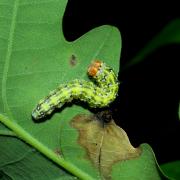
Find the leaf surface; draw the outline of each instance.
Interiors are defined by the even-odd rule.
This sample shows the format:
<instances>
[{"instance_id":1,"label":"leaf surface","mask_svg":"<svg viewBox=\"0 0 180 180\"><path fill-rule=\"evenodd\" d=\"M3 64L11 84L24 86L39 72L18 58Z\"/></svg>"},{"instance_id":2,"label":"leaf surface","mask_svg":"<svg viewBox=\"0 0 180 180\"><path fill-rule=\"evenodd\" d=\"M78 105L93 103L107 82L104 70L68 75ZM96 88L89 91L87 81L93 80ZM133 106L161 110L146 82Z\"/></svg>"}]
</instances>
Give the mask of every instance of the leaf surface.
<instances>
[{"instance_id":1,"label":"leaf surface","mask_svg":"<svg viewBox=\"0 0 180 180\"><path fill-rule=\"evenodd\" d=\"M64 37L62 27L62 22L63 16L67 2L67 0L8 0L0 0L0 91L0 120L2 124L0 124L0 134L5 136L11 131L23 140L31 145L46 156L66 169L77 176L86 179L92 179L92 177L97 177L97 173L89 162L85 161L87 168L82 171L79 169L83 168L83 164L79 163L79 167L73 165L72 161L66 161L65 153L61 152L62 159L54 152L61 149L61 141L65 140L60 136L63 123L70 120L75 115L81 112L86 113L90 112L79 104L75 105L70 104L61 109L52 116L50 120L39 123L33 121L31 115L33 109L40 99L48 95L49 91L55 89L59 84L68 82L76 78L81 79L90 80L87 76L87 69L92 60L96 59L100 59L104 61L118 73L121 44L120 33L115 27L109 26L103 26L94 29L73 42L68 42ZM67 144L70 145L75 142L68 141ZM71 153L76 154L77 152L73 150ZM82 154L84 149L80 149ZM7 126L10 130L8 133ZM70 133L71 137L74 132ZM16 148L16 143L13 144Z\"/></svg>"},{"instance_id":2,"label":"leaf surface","mask_svg":"<svg viewBox=\"0 0 180 180\"><path fill-rule=\"evenodd\" d=\"M163 164L160 166L161 168L164 172L165 173L170 177L173 179L180 179L180 161L172 161L174 162L170 162Z\"/></svg>"},{"instance_id":3,"label":"leaf surface","mask_svg":"<svg viewBox=\"0 0 180 180\"><path fill-rule=\"evenodd\" d=\"M26 179L39 180L48 180L57 179L66 180L77 179L65 171L61 169L55 164L51 161L46 158L33 148L32 148L17 138L3 137L0 136L0 147L1 145L0 152L0 179L4 180L5 179L11 179L9 180L15 179L28 180Z\"/></svg>"},{"instance_id":4,"label":"leaf surface","mask_svg":"<svg viewBox=\"0 0 180 180\"><path fill-rule=\"evenodd\" d=\"M89 80L87 76L87 68L91 61L95 59L100 59L104 61L118 73L121 44L120 32L115 27L109 26L103 26L94 29L73 42L67 42L63 35L62 26L62 20L67 1L65 0L0 0L0 97L0 136L1 139L0 144L0 175L5 179L40 179L64 179L73 178L69 173L73 174L81 179L87 180L105 178L119 179L119 177L126 179L134 177L138 179L142 174L146 178L160 179L161 175L152 152L147 145L142 147L142 154L139 155L140 150L132 147L125 132L114 124L105 129L97 123L89 133L95 138L90 138L89 134L81 135L78 127L78 123L73 127L72 120L75 115L83 113L90 114L89 110L79 104L74 105L70 104L59 110L48 120L41 122L36 122L32 120L31 115L32 110L39 100L48 94L50 90L55 89L59 84L68 82L76 78L81 79ZM91 147L87 149L87 144L79 143L79 135L85 139L89 138L89 145L95 140L97 145L95 149ZM92 124L89 126L83 125L81 129L92 127ZM110 146L111 140L115 142L114 146ZM25 142L15 139L18 137ZM132 167L131 173L127 172ZM94 119L91 119L91 123L94 123ZM105 141L99 141L103 137ZM54 162L62 167L56 166Z\"/></svg>"}]
</instances>

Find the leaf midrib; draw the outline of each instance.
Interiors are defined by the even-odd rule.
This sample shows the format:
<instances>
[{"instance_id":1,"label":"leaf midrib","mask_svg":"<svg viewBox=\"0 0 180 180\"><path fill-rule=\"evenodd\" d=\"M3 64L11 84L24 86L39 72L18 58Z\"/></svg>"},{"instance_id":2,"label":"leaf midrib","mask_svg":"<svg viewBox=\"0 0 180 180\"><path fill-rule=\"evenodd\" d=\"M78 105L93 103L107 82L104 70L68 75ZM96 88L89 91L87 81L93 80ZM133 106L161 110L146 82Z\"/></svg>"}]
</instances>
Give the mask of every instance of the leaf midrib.
<instances>
[{"instance_id":1,"label":"leaf midrib","mask_svg":"<svg viewBox=\"0 0 180 180\"><path fill-rule=\"evenodd\" d=\"M13 47L14 31L15 33L16 23L16 19L18 10L19 0L15 0L13 7L12 16L12 20L10 26L9 36L8 40L7 49L5 60L3 73L2 80L2 100L4 107L4 112L10 117L12 117L11 112L8 105L7 98L6 90L7 84L7 78L9 67L11 56Z\"/></svg>"}]
</instances>

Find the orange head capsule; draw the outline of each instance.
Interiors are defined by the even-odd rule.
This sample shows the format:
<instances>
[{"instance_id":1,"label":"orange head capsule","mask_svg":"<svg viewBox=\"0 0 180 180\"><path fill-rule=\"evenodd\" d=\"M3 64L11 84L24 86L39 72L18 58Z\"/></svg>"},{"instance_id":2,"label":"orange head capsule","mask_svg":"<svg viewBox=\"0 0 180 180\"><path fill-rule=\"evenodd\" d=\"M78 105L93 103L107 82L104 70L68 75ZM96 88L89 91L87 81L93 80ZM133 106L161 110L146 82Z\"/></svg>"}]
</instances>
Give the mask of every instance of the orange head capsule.
<instances>
[{"instance_id":1,"label":"orange head capsule","mask_svg":"<svg viewBox=\"0 0 180 180\"><path fill-rule=\"evenodd\" d=\"M88 69L88 73L89 75L94 77L94 75L95 77L100 68L102 64L102 61L98 60L96 60L93 62L92 63L89 67Z\"/></svg>"}]
</instances>

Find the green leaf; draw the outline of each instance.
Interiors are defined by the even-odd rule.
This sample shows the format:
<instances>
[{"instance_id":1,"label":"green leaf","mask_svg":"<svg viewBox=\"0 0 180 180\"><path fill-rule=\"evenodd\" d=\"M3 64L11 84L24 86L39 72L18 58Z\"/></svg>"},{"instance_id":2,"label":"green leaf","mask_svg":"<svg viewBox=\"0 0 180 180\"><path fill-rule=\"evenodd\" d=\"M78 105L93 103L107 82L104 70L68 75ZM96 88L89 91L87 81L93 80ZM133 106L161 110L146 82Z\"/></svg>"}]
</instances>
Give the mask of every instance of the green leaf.
<instances>
[{"instance_id":1,"label":"green leaf","mask_svg":"<svg viewBox=\"0 0 180 180\"><path fill-rule=\"evenodd\" d=\"M85 113L89 113L88 109L83 108L79 105L66 106L53 115L50 120L45 121L41 123L36 123L32 120L31 115L32 110L39 100L48 94L50 90L55 89L59 84L64 83L76 78L89 80L87 76L87 68L91 61L95 59L100 59L104 61L118 73L121 44L120 33L115 27L109 26L104 26L96 28L84 35L80 38L73 42L67 42L63 35L62 24L62 20L67 0L8 0L0 0L0 83L0 121L2 124L0 125L1 135L7 136L9 131L16 134L19 137L42 153L47 157L78 177L85 179L92 179L97 177L98 172L93 167L89 161L85 162L86 166L82 163L77 167L62 153L63 158L57 155L54 151L61 149L61 142L65 140L61 136L61 131L64 122L68 122L75 115L81 112ZM76 130L71 128L69 132L69 136L73 136ZM70 153L77 154L76 149L71 149ZM70 147L73 142L69 141L65 143ZM81 149L81 154L85 153L84 149Z\"/></svg>"},{"instance_id":2,"label":"green leaf","mask_svg":"<svg viewBox=\"0 0 180 180\"><path fill-rule=\"evenodd\" d=\"M144 60L146 56L147 56L157 49L163 46L170 44L176 43L180 43L180 30L179 32L180 26L180 19L175 19L165 26L164 29L155 36L140 52L124 66L123 69L124 70L130 67L139 63Z\"/></svg>"},{"instance_id":3,"label":"green leaf","mask_svg":"<svg viewBox=\"0 0 180 180\"><path fill-rule=\"evenodd\" d=\"M77 179L62 169L61 169L55 164L51 161L46 158L41 154L33 148L16 138L2 137L0 136L1 147L0 150L0 179L4 180L5 179L11 179L19 180L17 179L25 180L23 179L44 180L50 180L57 179L66 180Z\"/></svg>"},{"instance_id":4,"label":"green leaf","mask_svg":"<svg viewBox=\"0 0 180 180\"><path fill-rule=\"evenodd\" d=\"M180 121L180 103L179 101L179 104L178 115Z\"/></svg>"},{"instance_id":5,"label":"green leaf","mask_svg":"<svg viewBox=\"0 0 180 180\"><path fill-rule=\"evenodd\" d=\"M171 162L163 164L160 166L162 170L163 170L165 174L172 178L176 180L179 179L180 179L180 161L173 161L175 162Z\"/></svg>"},{"instance_id":6,"label":"green leaf","mask_svg":"<svg viewBox=\"0 0 180 180\"><path fill-rule=\"evenodd\" d=\"M157 163L153 152L151 148L148 144L141 144L142 153L140 157L135 159L132 159L117 163L113 168L112 177L113 180L120 179L125 180L129 180L133 179L134 180L138 180L139 178L147 180L151 180L151 179L155 180L168 179L162 172Z\"/></svg>"}]
</instances>

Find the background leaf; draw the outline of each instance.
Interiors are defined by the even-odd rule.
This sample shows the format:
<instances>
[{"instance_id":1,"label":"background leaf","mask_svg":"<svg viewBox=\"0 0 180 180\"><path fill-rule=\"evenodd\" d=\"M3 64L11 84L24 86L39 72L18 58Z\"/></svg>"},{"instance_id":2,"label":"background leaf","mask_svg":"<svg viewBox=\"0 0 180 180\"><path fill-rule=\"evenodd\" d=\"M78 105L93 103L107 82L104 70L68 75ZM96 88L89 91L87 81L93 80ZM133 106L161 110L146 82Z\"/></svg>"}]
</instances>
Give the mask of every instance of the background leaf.
<instances>
[{"instance_id":1,"label":"background leaf","mask_svg":"<svg viewBox=\"0 0 180 180\"><path fill-rule=\"evenodd\" d=\"M160 166L162 170L163 170L165 174L174 179L179 179L180 177L180 161L173 161L175 162L170 162L163 164Z\"/></svg>"},{"instance_id":2,"label":"background leaf","mask_svg":"<svg viewBox=\"0 0 180 180\"><path fill-rule=\"evenodd\" d=\"M180 118L180 102L179 105L178 114L179 120Z\"/></svg>"},{"instance_id":3,"label":"background leaf","mask_svg":"<svg viewBox=\"0 0 180 180\"><path fill-rule=\"evenodd\" d=\"M134 81L135 78L134 86L129 87L137 98L137 99L132 100L133 98L131 95L131 101L135 101L137 100L147 109L152 106L155 110L154 117L152 110L150 116L152 116L154 120L152 120L152 124L161 129L161 133L159 130L155 134L156 130L148 135L150 137L149 142L152 142L153 136L155 141L151 144L153 147L159 160L166 162L171 158L175 159L179 159L178 154L178 148L176 152L174 149L170 150L172 148L166 148L166 142L170 139L174 139L174 145L179 137L179 122L176 122L178 118L173 118L173 113L171 113L171 109L174 112L174 107L177 111L177 104L179 100L179 92L178 88L179 78L178 71L179 63L179 53L178 49L180 42L180 18L173 20L169 23L146 45L131 60L126 63L122 70L125 71L134 66L136 67L127 72L127 76L131 76ZM161 166L165 174L176 179L180 177L178 172L180 168L172 163L168 163ZM140 81L140 89L144 89L138 94L134 91L134 87L138 87L138 81L140 76L143 76L144 81ZM165 116L161 116L161 119L163 119L163 123L168 121L167 125L163 124L163 127L161 120L156 121L156 116L157 118L159 113L165 112L166 111ZM157 52L156 56L151 56L147 58L148 56L159 48L166 46L172 44L176 46L169 46ZM152 104L147 97L143 102L138 96L140 94L141 94L140 98L144 92L146 97L148 93L151 100L152 98ZM168 87L161 82L167 82L168 78L170 83ZM180 108L174 117L180 116ZM139 64L143 61L147 61L147 64ZM161 96L166 97L166 100L161 100ZM125 82L130 84L127 79L129 79L126 76ZM135 103L139 109L143 111L137 103ZM162 103L160 105L158 102L158 97ZM146 131L146 127L148 122L144 126ZM171 146L173 146L173 141L171 141ZM139 73L139 76L133 75ZM145 83L150 84L148 87ZM154 29L150 27L150 31ZM168 91L172 88L172 92ZM174 89L178 89L175 93ZM160 95L156 96L159 92ZM148 141L147 137L144 138ZM155 85L157 83L159 87ZM156 111L156 107L158 110L158 112ZM134 112L137 112L135 108ZM141 38L143 39L143 34ZM165 130L163 133L163 128ZM156 143L159 141L161 143ZM165 69L165 72L162 70ZM148 121L148 118L145 120ZM148 91L145 90L147 88ZM147 103L143 103L146 101ZM167 107L167 111L165 110ZM136 136L140 136L139 134ZM142 88L146 87L145 89ZM168 112L170 115L169 117ZM129 73L132 72L132 74ZM167 97L166 95L168 93ZM127 97L124 98L127 99ZM165 135L162 134L165 133Z\"/></svg>"},{"instance_id":4,"label":"background leaf","mask_svg":"<svg viewBox=\"0 0 180 180\"><path fill-rule=\"evenodd\" d=\"M165 26L163 30L156 35L139 53L124 66L123 69L124 70L132 66L137 64L145 59L146 55L147 56L157 49L163 46L170 44L176 43L180 43L180 30L179 32L180 26L180 19L175 19Z\"/></svg>"},{"instance_id":5,"label":"background leaf","mask_svg":"<svg viewBox=\"0 0 180 180\"><path fill-rule=\"evenodd\" d=\"M88 80L87 73L87 68L91 61L97 58L103 60L114 69L117 74L118 72L121 43L119 31L115 28L111 26L104 26L96 28L72 43L66 41L63 35L62 26L62 19L67 0L31 0L14 0L8 1L4 0L0 0L0 82L0 121L13 130L17 135L43 153L47 152L45 155L54 160L59 162L58 156L55 158L53 152L60 148L60 144L63 139L60 135L62 125L65 121L69 121L73 116L80 112L84 112L89 113L89 111L77 105L69 107L66 106L57 113L52 116L51 120L40 123L36 123L32 120L31 115L32 110L39 100L48 94L50 90L56 88L59 84L64 83L76 78ZM1 131L1 135L6 135L7 129L2 123L0 126ZM85 172L89 172L91 165L89 164ZM95 171L92 171L93 176L97 175ZM73 154L76 154L76 150L72 149ZM70 141L66 144L74 143ZM78 168L83 168L83 164ZM73 131L70 135L77 132ZM70 167L69 171L73 171Z\"/></svg>"},{"instance_id":6,"label":"background leaf","mask_svg":"<svg viewBox=\"0 0 180 180\"><path fill-rule=\"evenodd\" d=\"M33 148L29 146L17 138L3 137L0 136L1 147L0 150L0 179L4 180L7 179L23 179L21 180L29 179L33 179L33 180L37 179L41 180L47 179L45 180L59 179L66 180L76 179L76 177L74 177L58 167L58 166L51 161L46 158L41 154Z\"/></svg>"}]
</instances>

